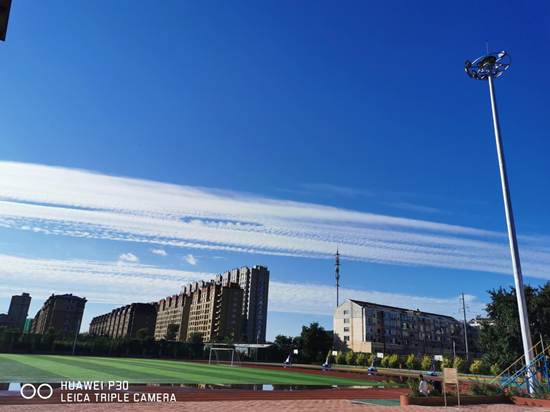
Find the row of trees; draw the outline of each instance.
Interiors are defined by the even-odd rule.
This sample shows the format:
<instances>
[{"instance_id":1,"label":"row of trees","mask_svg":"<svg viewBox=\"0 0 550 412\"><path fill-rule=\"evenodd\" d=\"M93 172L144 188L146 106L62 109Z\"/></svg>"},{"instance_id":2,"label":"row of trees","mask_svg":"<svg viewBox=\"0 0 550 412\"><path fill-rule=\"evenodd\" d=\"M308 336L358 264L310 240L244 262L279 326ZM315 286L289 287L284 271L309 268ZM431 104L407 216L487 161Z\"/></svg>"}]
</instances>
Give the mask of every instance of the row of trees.
<instances>
[{"instance_id":1,"label":"row of trees","mask_svg":"<svg viewBox=\"0 0 550 412\"><path fill-rule=\"evenodd\" d=\"M452 357L444 357L442 362L434 362L433 357L428 355L420 356L414 354L404 355L393 354L384 356L382 359L377 359L375 354L357 353L350 351L345 352L339 352L335 358L335 362L341 365L366 366L374 365L387 368L394 368L414 370L423 370L427 371L433 368L440 371L444 368L452 367L457 368L460 373L490 374L496 374L500 373L500 368L497 364L491 365L487 364L483 359L478 359L470 361L458 356L453 359Z\"/></svg>"},{"instance_id":2,"label":"row of trees","mask_svg":"<svg viewBox=\"0 0 550 412\"><path fill-rule=\"evenodd\" d=\"M149 336L140 334L135 338L109 338L80 334L76 342L75 353L81 355L123 356L160 357L196 359L205 358L203 341L200 334L192 334L187 342L169 341L165 340L155 341ZM25 353L47 353L68 354L73 352L74 338L61 336L52 329L41 335L37 334L25 334L18 330L0 326L0 352Z\"/></svg>"}]
</instances>

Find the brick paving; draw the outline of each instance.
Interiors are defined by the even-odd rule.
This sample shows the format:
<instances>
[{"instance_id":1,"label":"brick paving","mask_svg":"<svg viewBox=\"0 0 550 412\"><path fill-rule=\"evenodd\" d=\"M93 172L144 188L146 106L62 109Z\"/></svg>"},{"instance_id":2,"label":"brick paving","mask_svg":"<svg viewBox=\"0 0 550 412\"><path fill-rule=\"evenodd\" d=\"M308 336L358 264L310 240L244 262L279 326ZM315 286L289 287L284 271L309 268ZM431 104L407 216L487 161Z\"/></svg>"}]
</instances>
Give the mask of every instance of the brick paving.
<instances>
[{"instance_id":1,"label":"brick paving","mask_svg":"<svg viewBox=\"0 0 550 412\"><path fill-rule=\"evenodd\" d=\"M376 411L389 412L408 410L416 412L425 411L433 412L440 411L453 412L459 410L469 412L519 412L523 411L536 412L550 411L550 408L538 408L517 406L504 404L467 406L459 408L455 407L444 408L432 407L409 406L404 408L370 405L362 405L354 404L348 400L251 400L247 401L183 402L167 404L90 404L42 405L38 408L34 405L12 405L0 406L0 412L47 412L174 412L178 411L193 412L219 411L228 412L255 411L268 412L321 412L325 411L352 412L372 412Z\"/></svg>"}]
</instances>

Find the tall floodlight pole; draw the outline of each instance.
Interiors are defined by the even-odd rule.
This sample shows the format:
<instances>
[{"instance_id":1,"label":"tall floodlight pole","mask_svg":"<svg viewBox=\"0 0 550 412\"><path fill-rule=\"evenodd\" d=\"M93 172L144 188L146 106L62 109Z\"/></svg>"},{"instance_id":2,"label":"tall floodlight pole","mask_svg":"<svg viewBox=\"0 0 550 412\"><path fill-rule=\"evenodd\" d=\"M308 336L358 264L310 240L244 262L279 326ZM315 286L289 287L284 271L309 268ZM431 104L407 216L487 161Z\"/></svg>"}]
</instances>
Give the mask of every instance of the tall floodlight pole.
<instances>
[{"instance_id":1,"label":"tall floodlight pole","mask_svg":"<svg viewBox=\"0 0 550 412\"><path fill-rule=\"evenodd\" d=\"M494 79L499 77L510 67L511 61L510 56L505 51L501 51L480 57L472 62L466 60L465 67L465 71L471 78L479 80L488 80L494 129L501 181L504 204L513 269L520 324L525 360L526 366L530 365L533 359L532 352L532 345L521 267L519 251L517 241L508 180L502 141L500 133L499 119L497 109L494 83ZM531 391L533 385L529 385Z\"/></svg>"},{"instance_id":2,"label":"tall floodlight pole","mask_svg":"<svg viewBox=\"0 0 550 412\"><path fill-rule=\"evenodd\" d=\"M340 306L339 305L339 290L340 270L340 255L337 247L337 249L335 257L336 262L335 263L335 269L336 289L336 307Z\"/></svg>"}]
</instances>

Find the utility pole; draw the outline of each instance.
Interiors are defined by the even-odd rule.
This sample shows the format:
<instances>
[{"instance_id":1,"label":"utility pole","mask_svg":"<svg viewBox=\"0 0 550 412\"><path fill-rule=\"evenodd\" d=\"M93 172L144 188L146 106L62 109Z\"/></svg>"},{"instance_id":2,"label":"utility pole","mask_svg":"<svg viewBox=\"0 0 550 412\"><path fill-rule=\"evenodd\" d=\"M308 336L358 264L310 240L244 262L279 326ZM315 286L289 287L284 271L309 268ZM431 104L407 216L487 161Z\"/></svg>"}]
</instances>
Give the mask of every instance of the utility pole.
<instances>
[{"instance_id":1,"label":"utility pole","mask_svg":"<svg viewBox=\"0 0 550 412\"><path fill-rule=\"evenodd\" d=\"M336 289L336 307L340 306L339 305L339 290L340 270L340 255L337 247L336 255L335 256L336 260L335 267Z\"/></svg>"},{"instance_id":2,"label":"utility pole","mask_svg":"<svg viewBox=\"0 0 550 412\"><path fill-rule=\"evenodd\" d=\"M478 80L488 80L492 117L497 153L507 228L514 278L524 356L526 368L530 368L533 360L532 341L530 330L520 259L510 192L500 128L495 92L494 80L502 75L511 66L511 59L508 53L504 51L489 53L485 56L480 57L472 62L465 61L465 70L469 77ZM529 391L533 393L534 389L528 373L527 379Z\"/></svg>"},{"instance_id":3,"label":"utility pole","mask_svg":"<svg viewBox=\"0 0 550 412\"><path fill-rule=\"evenodd\" d=\"M468 343L467 328L466 307L465 302L464 293L461 294L462 300L461 298L462 304L463 313L464 331L465 350L466 352L466 360L470 359L469 358L469 350ZM454 340L453 342L453 348L454 346Z\"/></svg>"}]
</instances>

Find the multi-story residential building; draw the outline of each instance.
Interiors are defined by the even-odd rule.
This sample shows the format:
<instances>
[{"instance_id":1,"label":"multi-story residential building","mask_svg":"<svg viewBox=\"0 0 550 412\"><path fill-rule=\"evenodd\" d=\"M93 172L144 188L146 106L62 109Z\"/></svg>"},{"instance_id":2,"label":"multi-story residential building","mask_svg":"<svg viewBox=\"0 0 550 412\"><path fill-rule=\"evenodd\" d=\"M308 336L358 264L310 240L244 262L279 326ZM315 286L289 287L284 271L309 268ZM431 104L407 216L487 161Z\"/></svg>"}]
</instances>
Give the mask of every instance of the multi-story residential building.
<instances>
[{"instance_id":1,"label":"multi-story residential building","mask_svg":"<svg viewBox=\"0 0 550 412\"><path fill-rule=\"evenodd\" d=\"M269 285L269 279L270 275L267 267L257 265L251 268L247 267L243 267L232 270L216 276L215 281L223 285L236 284L243 290L242 313L242 329L240 335L240 341L250 343L264 343L266 335L267 314Z\"/></svg>"},{"instance_id":2,"label":"multi-story residential building","mask_svg":"<svg viewBox=\"0 0 550 412\"><path fill-rule=\"evenodd\" d=\"M22 331L24 327L28 312L31 300L31 296L27 293L23 293L20 295L16 295L12 296L8 312L8 316L12 319L15 327Z\"/></svg>"},{"instance_id":3,"label":"multi-story residential building","mask_svg":"<svg viewBox=\"0 0 550 412\"><path fill-rule=\"evenodd\" d=\"M86 301L86 299L71 294L57 295L52 294L45 302L34 318L31 328L31 333L43 334L51 328L59 335L73 335L79 330Z\"/></svg>"},{"instance_id":4,"label":"multi-story residential building","mask_svg":"<svg viewBox=\"0 0 550 412\"><path fill-rule=\"evenodd\" d=\"M158 303L158 309L154 335L155 340L167 339L171 339L179 341L184 341L187 337L187 331L190 307L191 305L191 292L190 287L186 287L179 295L175 295L162 299ZM173 337L168 335L174 333ZM175 328L172 333L171 328Z\"/></svg>"},{"instance_id":5,"label":"multi-story residential building","mask_svg":"<svg viewBox=\"0 0 550 412\"><path fill-rule=\"evenodd\" d=\"M89 330L90 335L105 336L113 338L122 337L136 337L139 330L145 331L147 336L152 336L154 335L157 312L156 304L152 303L134 303L115 309L109 313L92 318L90 325Z\"/></svg>"},{"instance_id":6,"label":"multi-story residential building","mask_svg":"<svg viewBox=\"0 0 550 412\"><path fill-rule=\"evenodd\" d=\"M232 337L237 340L242 329L242 307L243 291L237 284L229 284L225 286L220 283L212 282L202 282L194 285L192 289L192 297L190 307L187 334L188 339L194 333L201 333L203 342L209 342L228 337Z\"/></svg>"},{"instance_id":7,"label":"multi-story residential building","mask_svg":"<svg viewBox=\"0 0 550 412\"><path fill-rule=\"evenodd\" d=\"M455 319L449 316L430 313L354 300L347 300L335 310L333 324L336 343L339 349L350 349L356 352L374 353L379 352L404 354L408 353L423 354L452 354L454 344L456 352L461 354L465 352L463 325Z\"/></svg>"},{"instance_id":8,"label":"multi-story residential building","mask_svg":"<svg viewBox=\"0 0 550 412\"><path fill-rule=\"evenodd\" d=\"M19 329L21 331L23 331L28 313L29 308L31 300L31 296L27 293L24 293L20 295L16 295L12 296L10 303L9 309L7 314L0 314L0 325L8 326Z\"/></svg>"}]
</instances>

